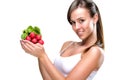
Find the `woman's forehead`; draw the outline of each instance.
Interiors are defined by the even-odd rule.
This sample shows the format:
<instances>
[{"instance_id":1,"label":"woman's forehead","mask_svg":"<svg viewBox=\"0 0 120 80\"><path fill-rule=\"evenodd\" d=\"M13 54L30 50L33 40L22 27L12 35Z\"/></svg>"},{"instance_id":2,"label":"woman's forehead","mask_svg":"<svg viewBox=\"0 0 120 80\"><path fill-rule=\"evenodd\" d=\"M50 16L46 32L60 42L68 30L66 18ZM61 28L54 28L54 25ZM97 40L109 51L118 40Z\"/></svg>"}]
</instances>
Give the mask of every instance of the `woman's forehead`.
<instances>
[{"instance_id":1,"label":"woman's forehead","mask_svg":"<svg viewBox=\"0 0 120 80\"><path fill-rule=\"evenodd\" d=\"M84 8L81 8L79 7L77 8L71 12L71 18L73 21L75 17L75 19L82 17L83 18L90 17L90 14L88 9Z\"/></svg>"}]
</instances>

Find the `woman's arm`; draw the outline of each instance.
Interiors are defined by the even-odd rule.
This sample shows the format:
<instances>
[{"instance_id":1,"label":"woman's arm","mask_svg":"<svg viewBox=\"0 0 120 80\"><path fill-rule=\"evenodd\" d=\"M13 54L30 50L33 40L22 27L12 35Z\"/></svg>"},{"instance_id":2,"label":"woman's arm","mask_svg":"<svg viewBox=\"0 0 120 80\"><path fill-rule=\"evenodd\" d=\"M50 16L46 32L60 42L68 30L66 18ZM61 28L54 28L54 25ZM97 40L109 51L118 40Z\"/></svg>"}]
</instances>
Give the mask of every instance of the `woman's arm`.
<instances>
[{"instance_id":1,"label":"woman's arm","mask_svg":"<svg viewBox=\"0 0 120 80\"><path fill-rule=\"evenodd\" d=\"M52 80L48 73L43 65L43 64L40 63L39 58L38 59L38 63L40 72L42 76L43 80Z\"/></svg>"},{"instance_id":2,"label":"woman's arm","mask_svg":"<svg viewBox=\"0 0 120 80\"><path fill-rule=\"evenodd\" d=\"M44 66L49 75L52 79L53 80L65 80L65 78L57 69L54 65L53 63L52 65L52 63L46 54L45 56L44 54L44 57L39 59L40 61Z\"/></svg>"},{"instance_id":3,"label":"woman's arm","mask_svg":"<svg viewBox=\"0 0 120 80\"><path fill-rule=\"evenodd\" d=\"M52 79L48 73L46 69L43 65L44 64L41 64L39 57L38 59L38 63L40 72L42 76L43 80L52 80ZM63 50L65 46L66 46L72 41L67 41L67 43L66 41L64 45L63 45L61 50Z\"/></svg>"},{"instance_id":4,"label":"woman's arm","mask_svg":"<svg viewBox=\"0 0 120 80\"><path fill-rule=\"evenodd\" d=\"M68 75L67 77L64 77L55 67L51 62L47 56L48 55L45 55L40 58L40 62L42 63L48 72L49 75L51 76L52 80L83 80L87 79L87 78L90 74L92 71L97 70L98 70L103 61L103 51L98 47L93 47L82 57L81 61L78 62L78 63Z\"/></svg>"},{"instance_id":5,"label":"woman's arm","mask_svg":"<svg viewBox=\"0 0 120 80\"><path fill-rule=\"evenodd\" d=\"M42 68L41 66L41 70L46 70L45 72L47 72L51 78L53 80L84 80L88 77L90 73L96 69L99 69L100 66L98 65L101 65L103 61L103 50L101 48L97 47L93 47L89 49L78 63L68 75L67 77L64 77L63 74L60 73L57 69L52 63L50 59L48 57L45 51L43 46L39 44L34 44L28 41L24 40L23 41L22 43L21 41L22 48L26 51L24 52L30 53L30 54L35 56L39 58L40 65L41 63L44 69L42 69ZM45 73L44 74L45 76Z\"/></svg>"}]
</instances>

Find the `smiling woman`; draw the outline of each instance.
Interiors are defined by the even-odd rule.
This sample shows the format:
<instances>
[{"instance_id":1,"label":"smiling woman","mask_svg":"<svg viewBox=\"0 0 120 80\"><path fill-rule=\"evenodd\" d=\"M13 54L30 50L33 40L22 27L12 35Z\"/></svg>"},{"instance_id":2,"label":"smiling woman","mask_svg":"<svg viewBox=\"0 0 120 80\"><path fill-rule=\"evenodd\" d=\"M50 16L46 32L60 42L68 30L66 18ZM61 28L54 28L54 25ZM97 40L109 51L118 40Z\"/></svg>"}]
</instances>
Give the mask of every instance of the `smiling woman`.
<instances>
[{"instance_id":1,"label":"smiling woman","mask_svg":"<svg viewBox=\"0 0 120 80\"><path fill-rule=\"evenodd\" d=\"M96 4L91 0L74 0L71 4L68 10L68 16L67 14L68 21L71 25L73 30L76 34L82 41L65 41L61 49L59 54L57 56L54 61L54 64L52 63L47 54L43 45L39 44L34 44L31 42L27 40L21 40L21 45L24 51L38 58L39 66L39 67L43 80L92 80L100 68L103 63L104 59L104 43L103 28L100 13L98 8Z\"/></svg>"}]
</instances>

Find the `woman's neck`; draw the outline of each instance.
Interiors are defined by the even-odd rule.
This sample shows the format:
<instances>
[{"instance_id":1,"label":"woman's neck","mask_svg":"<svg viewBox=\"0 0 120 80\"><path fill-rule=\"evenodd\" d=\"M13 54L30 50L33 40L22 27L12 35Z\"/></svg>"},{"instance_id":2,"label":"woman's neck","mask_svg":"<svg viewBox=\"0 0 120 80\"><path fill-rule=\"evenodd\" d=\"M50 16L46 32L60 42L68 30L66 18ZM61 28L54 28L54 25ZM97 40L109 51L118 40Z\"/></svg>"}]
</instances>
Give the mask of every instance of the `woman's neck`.
<instances>
[{"instance_id":1,"label":"woman's neck","mask_svg":"<svg viewBox=\"0 0 120 80\"><path fill-rule=\"evenodd\" d=\"M88 48L96 43L97 39L97 36L95 28L93 32L94 33L91 33L89 37L82 41L81 45L87 48Z\"/></svg>"}]
</instances>

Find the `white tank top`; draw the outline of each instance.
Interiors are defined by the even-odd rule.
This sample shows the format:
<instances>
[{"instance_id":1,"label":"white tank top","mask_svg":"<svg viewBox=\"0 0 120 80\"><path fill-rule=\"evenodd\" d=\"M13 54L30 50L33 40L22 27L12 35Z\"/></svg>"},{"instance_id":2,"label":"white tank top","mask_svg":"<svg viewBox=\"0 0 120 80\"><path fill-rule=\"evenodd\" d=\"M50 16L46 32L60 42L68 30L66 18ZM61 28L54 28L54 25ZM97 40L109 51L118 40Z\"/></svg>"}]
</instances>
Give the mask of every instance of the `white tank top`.
<instances>
[{"instance_id":1,"label":"white tank top","mask_svg":"<svg viewBox=\"0 0 120 80\"><path fill-rule=\"evenodd\" d=\"M57 55L57 57L55 59L54 64L57 69L66 77L69 73L81 59L81 54L80 53L67 57L63 57L59 55L61 54ZM91 73L86 80L92 80L95 75L97 72L98 71L95 71L91 72ZM71 42L69 46L67 46L62 52L65 50L71 45L72 45L73 41L72 44Z\"/></svg>"}]
</instances>

